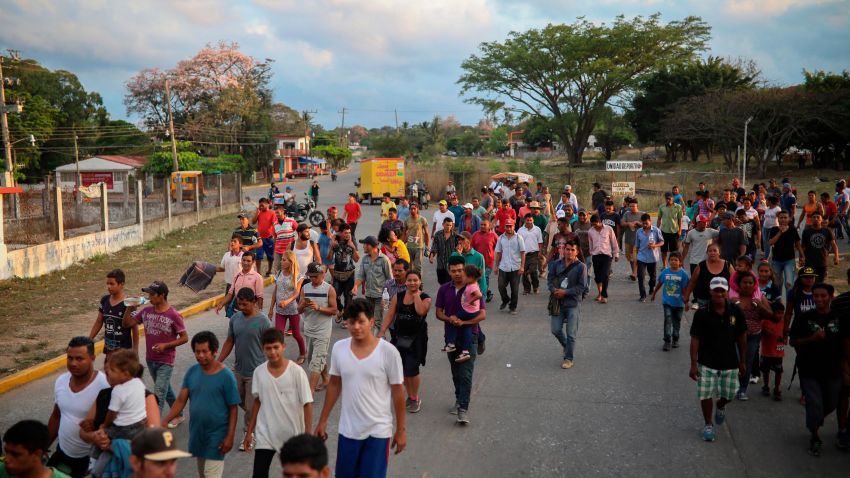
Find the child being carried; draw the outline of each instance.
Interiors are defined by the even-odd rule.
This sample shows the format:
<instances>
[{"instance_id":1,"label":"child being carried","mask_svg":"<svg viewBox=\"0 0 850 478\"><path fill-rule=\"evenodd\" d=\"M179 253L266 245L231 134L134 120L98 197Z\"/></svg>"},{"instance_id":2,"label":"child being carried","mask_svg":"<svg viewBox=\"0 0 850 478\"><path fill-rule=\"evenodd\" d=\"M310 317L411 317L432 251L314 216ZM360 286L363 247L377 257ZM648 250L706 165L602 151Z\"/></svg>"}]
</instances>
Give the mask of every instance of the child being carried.
<instances>
[{"instance_id":1,"label":"child being carried","mask_svg":"<svg viewBox=\"0 0 850 478\"><path fill-rule=\"evenodd\" d=\"M466 264L463 271L464 287L461 302L461 306L456 315L459 319L464 321L471 320L477 317L481 310L481 302L483 295L477 281L481 276L481 270L474 265ZM445 346L441 351L453 352L460 349L461 353L455 358L455 362L462 363L471 359L470 351L472 344L472 325L463 325L459 326L447 325L445 336Z\"/></svg>"}]
</instances>

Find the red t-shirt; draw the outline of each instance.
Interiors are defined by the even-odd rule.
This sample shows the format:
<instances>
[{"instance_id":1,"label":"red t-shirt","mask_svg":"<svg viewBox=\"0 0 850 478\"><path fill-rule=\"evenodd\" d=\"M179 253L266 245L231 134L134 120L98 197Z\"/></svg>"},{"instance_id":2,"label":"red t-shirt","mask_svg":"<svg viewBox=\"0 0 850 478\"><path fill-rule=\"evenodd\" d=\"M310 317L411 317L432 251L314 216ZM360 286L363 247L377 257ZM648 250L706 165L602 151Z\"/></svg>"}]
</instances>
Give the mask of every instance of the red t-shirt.
<instances>
[{"instance_id":1,"label":"red t-shirt","mask_svg":"<svg viewBox=\"0 0 850 478\"><path fill-rule=\"evenodd\" d=\"M499 237L492 231L485 233L478 231L472 235L471 242L472 248L484 256L485 267L492 269L493 268L494 254L494 249Z\"/></svg>"},{"instance_id":2,"label":"red t-shirt","mask_svg":"<svg viewBox=\"0 0 850 478\"><path fill-rule=\"evenodd\" d=\"M505 220L509 218L515 221L516 219L516 212L512 208L508 207L506 208L500 209L496 212L495 216L495 220L498 221L498 225L496 228L496 232L501 235L504 231L504 224Z\"/></svg>"},{"instance_id":3,"label":"red t-shirt","mask_svg":"<svg viewBox=\"0 0 850 478\"><path fill-rule=\"evenodd\" d=\"M830 201L824 205L824 213L825 219L829 218L830 219L837 217L838 211L836 203L832 201Z\"/></svg>"},{"instance_id":4,"label":"red t-shirt","mask_svg":"<svg viewBox=\"0 0 850 478\"><path fill-rule=\"evenodd\" d=\"M359 204L355 202L353 203L350 202L345 204L344 209L347 212L346 221L349 224L357 223L361 215L361 208Z\"/></svg>"},{"instance_id":5,"label":"red t-shirt","mask_svg":"<svg viewBox=\"0 0 850 478\"><path fill-rule=\"evenodd\" d=\"M257 216L257 228L260 238L264 239L272 237L274 234L274 229L273 225L276 220L276 214L270 210L258 211Z\"/></svg>"},{"instance_id":6,"label":"red t-shirt","mask_svg":"<svg viewBox=\"0 0 850 478\"><path fill-rule=\"evenodd\" d=\"M784 321L773 322L772 320L764 319L762 323L760 354L765 357L784 357L784 342L783 338L784 328Z\"/></svg>"}]
</instances>

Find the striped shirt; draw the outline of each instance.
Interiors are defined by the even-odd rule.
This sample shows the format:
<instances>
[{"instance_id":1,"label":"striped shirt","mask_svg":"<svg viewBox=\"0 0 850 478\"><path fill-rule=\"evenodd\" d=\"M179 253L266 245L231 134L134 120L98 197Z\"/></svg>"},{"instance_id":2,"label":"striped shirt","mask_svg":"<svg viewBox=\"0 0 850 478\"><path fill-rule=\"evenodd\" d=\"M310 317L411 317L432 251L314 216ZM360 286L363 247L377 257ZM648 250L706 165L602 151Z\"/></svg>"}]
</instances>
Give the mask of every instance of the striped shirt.
<instances>
[{"instance_id":1,"label":"striped shirt","mask_svg":"<svg viewBox=\"0 0 850 478\"><path fill-rule=\"evenodd\" d=\"M298 223L292 219L286 218L281 221L277 221L274 225L275 246L274 251L277 255L291 249L292 245L296 238Z\"/></svg>"}]
</instances>

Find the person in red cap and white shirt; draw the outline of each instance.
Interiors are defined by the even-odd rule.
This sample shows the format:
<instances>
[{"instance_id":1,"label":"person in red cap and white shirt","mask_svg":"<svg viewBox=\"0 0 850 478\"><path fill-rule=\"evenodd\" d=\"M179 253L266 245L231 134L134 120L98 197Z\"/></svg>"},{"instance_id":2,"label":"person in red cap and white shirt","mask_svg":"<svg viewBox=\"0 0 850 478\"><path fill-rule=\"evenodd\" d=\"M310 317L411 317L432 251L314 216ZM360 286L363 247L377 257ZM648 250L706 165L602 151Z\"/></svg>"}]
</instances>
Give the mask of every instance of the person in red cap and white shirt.
<instances>
[{"instance_id":1,"label":"person in red cap and white shirt","mask_svg":"<svg viewBox=\"0 0 850 478\"><path fill-rule=\"evenodd\" d=\"M498 287L502 302L499 310L503 310L510 304L510 313L515 315L518 302L520 277L523 275L525 267L525 254L526 250L525 243L515 230L515 221L509 218L504 221L505 232L499 237L495 247L494 265L498 265ZM509 298L507 291L508 283L511 288L511 294Z\"/></svg>"},{"instance_id":2,"label":"person in red cap and white shirt","mask_svg":"<svg viewBox=\"0 0 850 478\"><path fill-rule=\"evenodd\" d=\"M694 270L698 264L706 259L706 253L709 245L718 238L719 232L715 229L707 227L710 218L706 215L702 214L697 216L694 228L689 231L686 235L684 241L683 257L687 260L690 265L690 273L693 275Z\"/></svg>"}]
</instances>

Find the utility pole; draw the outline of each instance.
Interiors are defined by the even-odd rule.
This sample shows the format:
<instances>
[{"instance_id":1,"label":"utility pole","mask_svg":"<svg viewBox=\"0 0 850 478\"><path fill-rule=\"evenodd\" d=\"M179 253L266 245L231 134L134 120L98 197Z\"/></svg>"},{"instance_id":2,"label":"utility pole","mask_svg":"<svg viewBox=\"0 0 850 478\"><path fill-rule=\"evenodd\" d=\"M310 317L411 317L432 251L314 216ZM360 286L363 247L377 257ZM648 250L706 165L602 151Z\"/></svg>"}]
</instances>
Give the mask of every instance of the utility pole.
<instances>
[{"instance_id":1,"label":"utility pole","mask_svg":"<svg viewBox=\"0 0 850 478\"><path fill-rule=\"evenodd\" d=\"M344 134L345 128L345 115L346 109L347 108L343 107L341 113L342 117L341 121L341 125L339 137L339 144L341 148L343 145L343 141L342 139Z\"/></svg>"},{"instance_id":2,"label":"utility pole","mask_svg":"<svg viewBox=\"0 0 850 478\"><path fill-rule=\"evenodd\" d=\"M310 115L317 113L317 110L302 110L302 117L304 124L304 128L305 144L306 152L309 156L311 147L311 140L310 135L309 128L311 117Z\"/></svg>"},{"instance_id":3,"label":"utility pole","mask_svg":"<svg viewBox=\"0 0 850 478\"><path fill-rule=\"evenodd\" d=\"M395 120L396 132L398 133L399 128L398 121L398 116L397 109L394 109L395 116Z\"/></svg>"},{"instance_id":4,"label":"utility pole","mask_svg":"<svg viewBox=\"0 0 850 478\"><path fill-rule=\"evenodd\" d=\"M169 132L171 140L172 157L173 165L172 163L173 171L177 173L174 179L176 181L175 194L177 200L181 202L183 198L182 193L182 181L179 172L179 167L177 154L176 141L174 129L173 117L171 104L170 87L170 82L167 78L165 81L166 98L169 126ZM169 195L169 190L164 193Z\"/></svg>"},{"instance_id":5,"label":"utility pole","mask_svg":"<svg viewBox=\"0 0 850 478\"><path fill-rule=\"evenodd\" d=\"M9 187L13 186L12 165L12 153L8 127L7 110L5 95L5 81L3 73L3 56L0 56L0 109L2 109L0 116L0 122L2 122L2 137L5 153L5 172L3 176L3 185Z\"/></svg>"},{"instance_id":6,"label":"utility pole","mask_svg":"<svg viewBox=\"0 0 850 478\"><path fill-rule=\"evenodd\" d=\"M746 119L744 126L744 132L743 155L742 184L746 189L746 183L747 161L747 145L748 125L753 119L752 115Z\"/></svg>"},{"instance_id":7,"label":"utility pole","mask_svg":"<svg viewBox=\"0 0 850 478\"><path fill-rule=\"evenodd\" d=\"M76 197L77 203L82 203L81 180L81 174L79 164L78 138L75 130L73 130L74 150L76 170L76 176L75 180L76 188Z\"/></svg>"}]
</instances>

